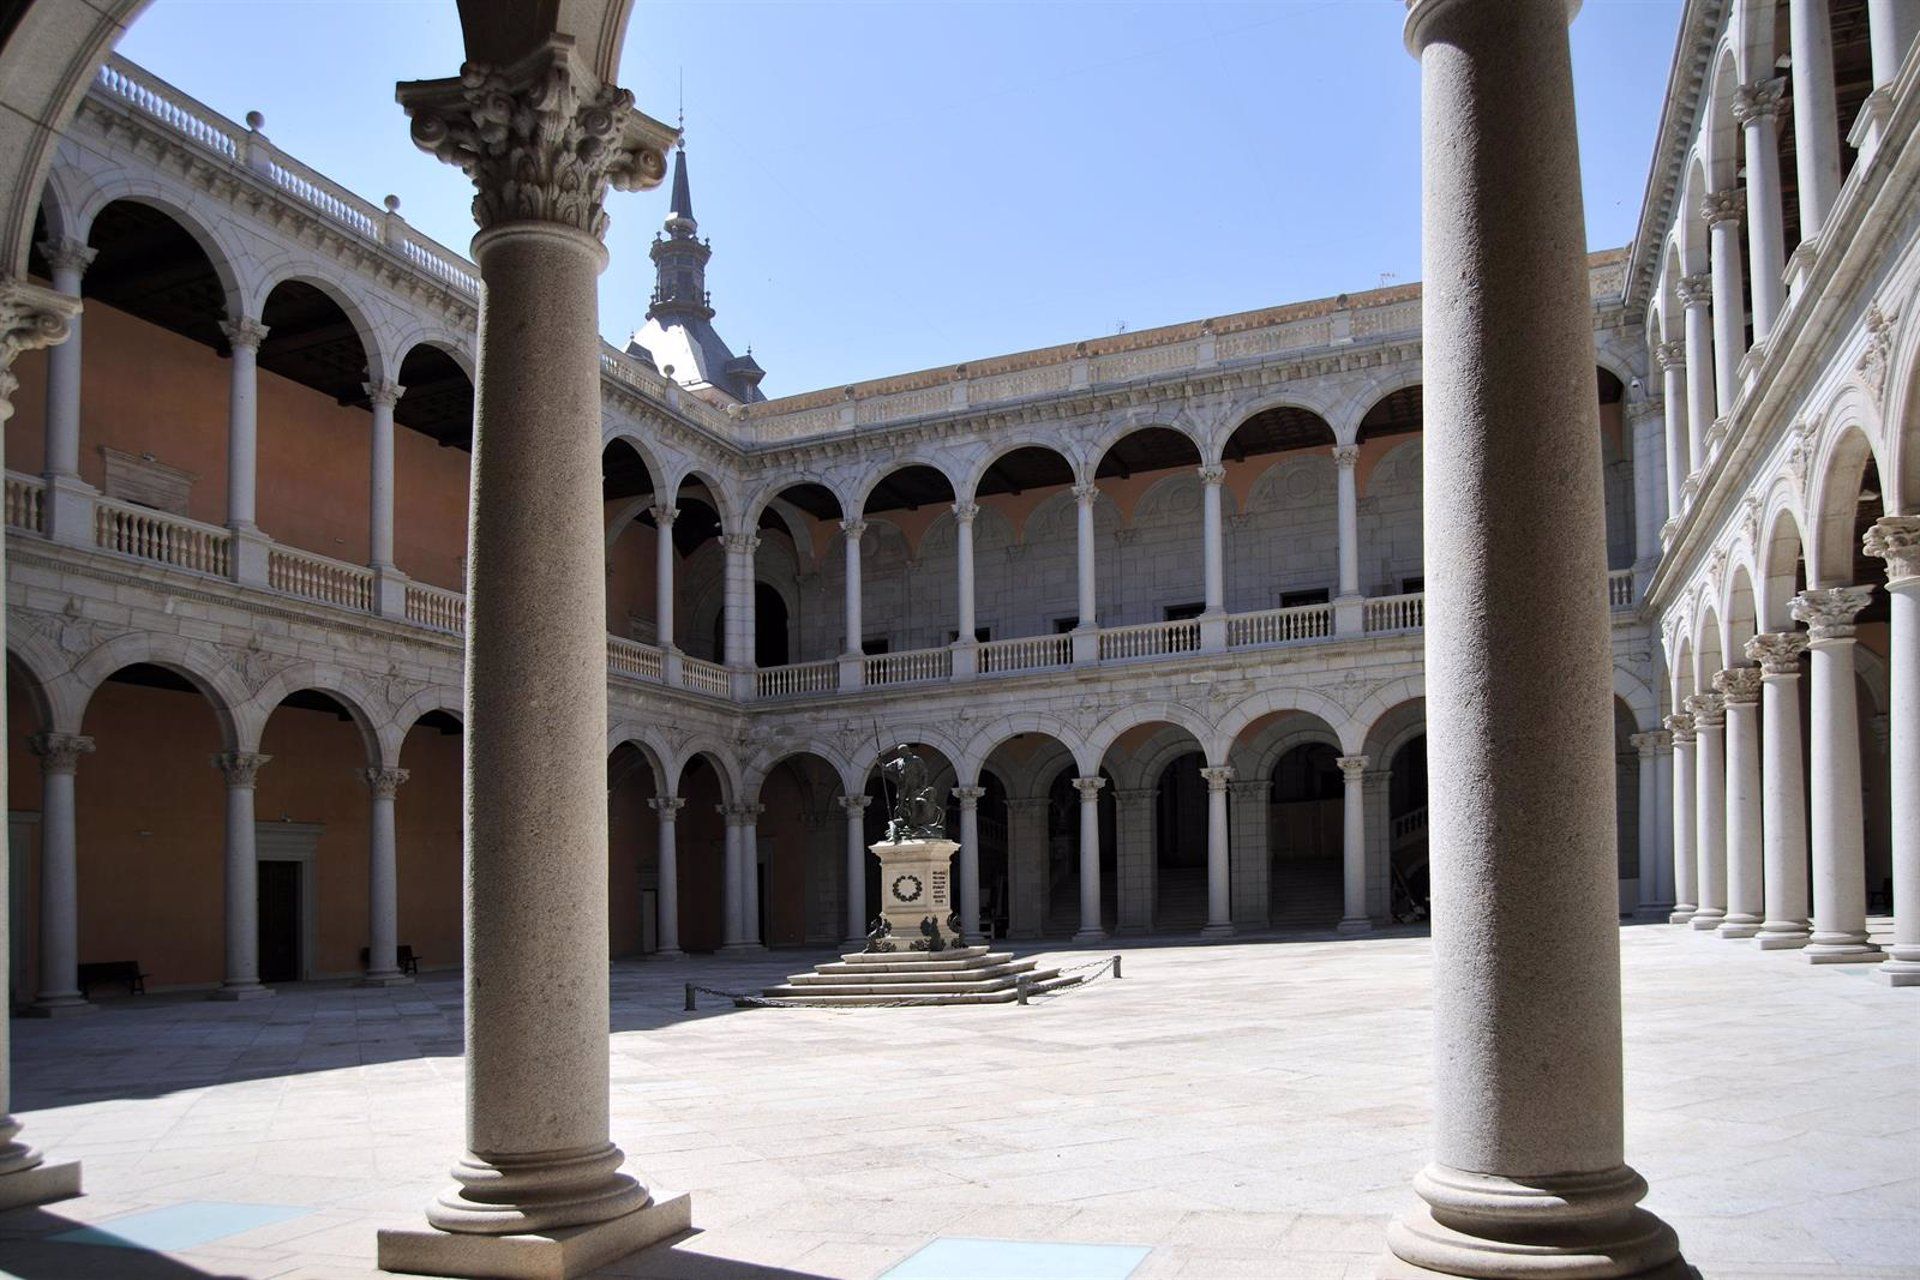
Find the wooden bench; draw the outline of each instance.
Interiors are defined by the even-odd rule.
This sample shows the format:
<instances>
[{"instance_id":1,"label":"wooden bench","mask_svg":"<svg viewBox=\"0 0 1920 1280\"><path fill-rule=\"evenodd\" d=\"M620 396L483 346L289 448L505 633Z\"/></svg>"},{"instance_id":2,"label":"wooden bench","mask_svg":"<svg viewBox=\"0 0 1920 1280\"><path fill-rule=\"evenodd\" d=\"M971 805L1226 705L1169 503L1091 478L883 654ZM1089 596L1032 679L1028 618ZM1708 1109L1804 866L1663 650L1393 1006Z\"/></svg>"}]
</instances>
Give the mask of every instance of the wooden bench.
<instances>
[{"instance_id":1,"label":"wooden bench","mask_svg":"<svg viewBox=\"0 0 1920 1280\"><path fill-rule=\"evenodd\" d=\"M121 960L106 962L82 963L77 966L77 981L83 998L90 998L91 988L98 984L125 983L131 995L145 995L144 982L146 975L135 960Z\"/></svg>"},{"instance_id":2,"label":"wooden bench","mask_svg":"<svg viewBox=\"0 0 1920 1280\"><path fill-rule=\"evenodd\" d=\"M418 959L410 945L401 944L396 947L396 961L399 972L409 975L418 976ZM360 951L360 961L364 970L370 962L370 949L362 947Z\"/></svg>"}]
</instances>

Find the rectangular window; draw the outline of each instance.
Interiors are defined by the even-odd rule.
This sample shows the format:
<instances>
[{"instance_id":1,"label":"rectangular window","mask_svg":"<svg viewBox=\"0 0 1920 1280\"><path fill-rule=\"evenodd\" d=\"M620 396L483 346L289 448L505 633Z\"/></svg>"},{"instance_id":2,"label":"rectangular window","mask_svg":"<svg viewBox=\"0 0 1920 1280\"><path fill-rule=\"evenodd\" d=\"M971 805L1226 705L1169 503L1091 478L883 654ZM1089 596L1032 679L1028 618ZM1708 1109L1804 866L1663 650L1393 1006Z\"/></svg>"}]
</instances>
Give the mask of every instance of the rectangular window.
<instances>
[{"instance_id":1,"label":"rectangular window","mask_svg":"<svg viewBox=\"0 0 1920 1280\"><path fill-rule=\"evenodd\" d=\"M977 642L985 643L991 640L991 627L976 627L975 638ZM959 635L958 631L951 629L947 632L950 644L957 642Z\"/></svg>"},{"instance_id":2,"label":"rectangular window","mask_svg":"<svg viewBox=\"0 0 1920 1280\"><path fill-rule=\"evenodd\" d=\"M862 643L862 653L867 656L875 656L887 654L890 650L888 638L883 636L865 639Z\"/></svg>"},{"instance_id":3,"label":"rectangular window","mask_svg":"<svg viewBox=\"0 0 1920 1280\"><path fill-rule=\"evenodd\" d=\"M1401 579L1401 593L1406 594L1422 593L1424 589L1424 576L1415 576Z\"/></svg>"},{"instance_id":4,"label":"rectangular window","mask_svg":"<svg viewBox=\"0 0 1920 1280\"><path fill-rule=\"evenodd\" d=\"M1163 619L1169 622L1186 620L1199 617L1205 610L1204 601L1165 606L1163 610Z\"/></svg>"},{"instance_id":5,"label":"rectangular window","mask_svg":"<svg viewBox=\"0 0 1920 1280\"><path fill-rule=\"evenodd\" d=\"M1072 632L1077 628L1079 620L1076 616L1054 618L1053 627L1055 634L1064 634Z\"/></svg>"},{"instance_id":6,"label":"rectangular window","mask_svg":"<svg viewBox=\"0 0 1920 1280\"><path fill-rule=\"evenodd\" d=\"M1291 608L1330 603L1330 590L1325 588L1281 592L1278 608Z\"/></svg>"}]
</instances>

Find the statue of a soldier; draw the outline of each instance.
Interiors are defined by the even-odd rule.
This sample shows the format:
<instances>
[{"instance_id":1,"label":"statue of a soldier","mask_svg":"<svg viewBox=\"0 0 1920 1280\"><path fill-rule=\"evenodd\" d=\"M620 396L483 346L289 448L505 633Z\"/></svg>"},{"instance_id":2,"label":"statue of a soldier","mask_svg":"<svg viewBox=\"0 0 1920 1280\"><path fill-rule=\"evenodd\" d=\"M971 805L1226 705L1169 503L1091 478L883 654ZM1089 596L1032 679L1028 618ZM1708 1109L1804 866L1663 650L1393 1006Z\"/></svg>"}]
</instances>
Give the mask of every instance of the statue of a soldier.
<instances>
[{"instance_id":1,"label":"statue of a soldier","mask_svg":"<svg viewBox=\"0 0 1920 1280\"><path fill-rule=\"evenodd\" d=\"M901 743L889 748L881 757L881 773L893 799L887 836L890 842L944 838L945 803L937 788L929 785L927 765L908 744Z\"/></svg>"}]
</instances>

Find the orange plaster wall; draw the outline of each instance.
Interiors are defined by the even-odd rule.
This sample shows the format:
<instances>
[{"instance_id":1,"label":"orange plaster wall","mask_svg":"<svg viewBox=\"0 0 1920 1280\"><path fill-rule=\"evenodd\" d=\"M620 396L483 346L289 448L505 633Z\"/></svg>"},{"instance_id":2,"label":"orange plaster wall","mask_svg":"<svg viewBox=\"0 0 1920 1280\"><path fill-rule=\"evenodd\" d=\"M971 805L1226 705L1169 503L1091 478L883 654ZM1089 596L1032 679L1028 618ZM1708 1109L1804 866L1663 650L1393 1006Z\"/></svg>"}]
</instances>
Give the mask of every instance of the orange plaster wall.
<instances>
[{"instance_id":1,"label":"orange plaster wall","mask_svg":"<svg viewBox=\"0 0 1920 1280\"><path fill-rule=\"evenodd\" d=\"M395 432L394 540L396 566L416 580L454 591L464 591L471 455L461 449L442 446L423 434L397 426Z\"/></svg>"},{"instance_id":2,"label":"orange plaster wall","mask_svg":"<svg viewBox=\"0 0 1920 1280\"><path fill-rule=\"evenodd\" d=\"M712 770L705 769L683 778L680 793L688 799L676 822L677 872L680 901L680 932L682 949L690 951L717 951L723 940L724 825L716 809L722 798Z\"/></svg>"},{"instance_id":3,"label":"orange plaster wall","mask_svg":"<svg viewBox=\"0 0 1920 1280\"><path fill-rule=\"evenodd\" d=\"M303 962L314 976L361 973L359 950L367 943L370 799L363 771L369 766L357 727L332 714L283 706L273 713L262 736L261 751L273 758L259 773L255 802L256 821L262 824L285 821L323 825L303 893L314 895L314 953Z\"/></svg>"},{"instance_id":4,"label":"orange plaster wall","mask_svg":"<svg viewBox=\"0 0 1920 1280\"><path fill-rule=\"evenodd\" d=\"M757 830L763 843L771 842L764 893L768 935L763 941L772 946L800 946L805 942L808 877L807 825L803 820L805 795L788 770L778 770L763 785L761 799L766 811Z\"/></svg>"},{"instance_id":5,"label":"orange plaster wall","mask_svg":"<svg viewBox=\"0 0 1920 1280\"><path fill-rule=\"evenodd\" d=\"M647 802L655 793L650 769L641 764L609 792L609 857L608 870L610 955L617 957L641 954L643 938L642 911L642 874L657 866L657 816Z\"/></svg>"},{"instance_id":6,"label":"orange plaster wall","mask_svg":"<svg viewBox=\"0 0 1920 1280\"><path fill-rule=\"evenodd\" d=\"M608 557L607 598L607 628L610 633L631 639L629 618L637 618L657 621L656 567L658 533L654 529L635 520L629 522L614 542ZM609 518L616 509L629 505L623 501L606 504Z\"/></svg>"},{"instance_id":7,"label":"orange plaster wall","mask_svg":"<svg viewBox=\"0 0 1920 1280\"><path fill-rule=\"evenodd\" d=\"M400 762L410 775L395 797L398 943L412 947L423 969L456 967L462 963L462 738L430 727L415 727L402 742Z\"/></svg>"},{"instance_id":8,"label":"orange plaster wall","mask_svg":"<svg viewBox=\"0 0 1920 1280\"><path fill-rule=\"evenodd\" d=\"M1414 432L1377 438L1361 442L1355 473L1357 497L1365 498L1369 491L1371 474L1394 449L1410 441L1419 441L1422 433Z\"/></svg>"}]
</instances>

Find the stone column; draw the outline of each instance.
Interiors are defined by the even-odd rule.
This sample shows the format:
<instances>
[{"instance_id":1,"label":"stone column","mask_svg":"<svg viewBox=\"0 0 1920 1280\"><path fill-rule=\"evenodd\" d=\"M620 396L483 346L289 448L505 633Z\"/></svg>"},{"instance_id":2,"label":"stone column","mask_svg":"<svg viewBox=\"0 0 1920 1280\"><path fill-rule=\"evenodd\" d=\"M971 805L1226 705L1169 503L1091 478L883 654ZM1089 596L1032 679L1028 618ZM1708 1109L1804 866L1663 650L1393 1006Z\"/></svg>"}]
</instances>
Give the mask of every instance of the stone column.
<instances>
[{"instance_id":1,"label":"stone column","mask_svg":"<svg viewBox=\"0 0 1920 1280\"><path fill-rule=\"evenodd\" d=\"M1659 909L1648 913L1658 917L1667 917L1675 904L1673 876L1674 860L1672 823L1674 775L1674 754L1670 734L1656 752L1657 762L1656 778L1657 788L1658 844L1655 895L1648 905Z\"/></svg>"},{"instance_id":2,"label":"stone column","mask_svg":"<svg viewBox=\"0 0 1920 1280\"><path fill-rule=\"evenodd\" d=\"M269 330L256 319L237 315L219 325L230 346L230 379L228 429L228 527L233 534L230 556L230 572L236 580L257 585L267 582L266 538L257 525L256 496L257 450L257 353Z\"/></svg>"},{"instance_id":3,"label":"stone column","mask_svg":"<svg viewBox=\"0 0 1920 1280\"><path fill-rule=\"evenodd\" d=\"M723 818L724 839L722 900L723 904L723 951L738 951L745 947L745 930L742 844L740 830L740 805L719 804L715 809Z\"/></svg>"},{"instance_id":4,"label":"stone column","mask_svg":"<svg viewBox=\"0 0 1920 1280\"><path fill-rule=\"evenodd\" d=\"M1849 137L1859 149L1858 163L1870 163L1884 135L1893 104L1893 83L1920 22L1920 0L1868 0L1869 32L1873 90L1862 104Z\"/></svg>"},{"instance_id":5,"label":"stone column","mask_svg":"<svg viewBox=\"0 0 1920 1280\"><path fill-rule=\"evenodd\" d=\"M956 524L957 608L957 643L963 646L975 645L977 628L973 529L979 508L974 502L956 502L953 506Z\"/></svg>"},{"instance_id":6,"label":"stone column","mask_svg":"<svg viewBox=\"0 0 1920 1280\"><path fill-rule=\"evenodd\" d=\"M1337 930L1344 933L1366 932L1372 928L1366 901L1366 835L1364 786L1370 761L1369 755L1341 756L1337 761L1343 776L1343 914Z\"/></svg>"},{"instance_id":7,"label":"stone column","mask_svg":"<svg viewBox=\"0 0 1920 1280\"><path fill-rule=\"evenodd\" d=\"M1095 507L1098 496L1098 486L1090 480L1074 485L1073 491L1077 504L1077 559L1078 623L1073 641L1072 659L1078 664L1097 661L1097 584L1095 554Z\"/></svg>"},{"instance_id":8,"label":"stone column","mask_svg":"<svg viewBox=\"0 0 1920 1280\"><path fill-rule=\"evenodd\" d=\"M1868 942L1865 917L1864 825L1854 653L1854 616L1870 602L1871 588L1852 586L1804 592L1793 600L1792 616L1809 627L1811 752L1811 823L1813 878L1813 928L1805 953L1814 964L1880 961L1880 948Z\"/></svg>"},{"instance_id":9,"label":"stone column","mask_svg":"<svg viewBox=\"0 0 1920 1280\"><path fill-rule=\"evenodd\" d=\"M1798 684L1800 655L1807 647L1806 637L1796 631L1759 634L1746 643L1746 656L1762 665L1762 745L1764 919L1756 941L1761 949L1787 949L1803 947L1809 938L1806 822Z\"/></svg>"},{"instance_id":10,"label":"stone column","mask_svg":"<svg viewBox=\"0 0 1920 1280\"><path fill-rule=\"evenodd\" d=\"M557 36L508 67L468 63L459 77L400 86L416 143L464 169L477 188L472 254L483 282L472 466L465 695L466 917L466 1145L450 1187L426 1211L433 1232L382 1232L378 1262L388 1270L499 1276L510 1253L549 1274L572 1274L686 1226L687 1201L653 1202L610 1139L606 755L607 718L601 372L596 280L607 264L605 192L658 184L673 132L633 110L631 94L599 80L569 37ZM563 1253L551 1233L573 1228Z\"/></svg>"},{"instance_id":11,"label":"stone column","mask_svg":"<svg viewBox=\"0 0 1920 1280\"><path fill-rule=\"evenodd\" d=\"M969 945L979 942L984 934L980 926L980 893L978 803L986 793L983 786L955 787L953 793L959 804L958 900L962 924L963 941Z\"/></svg>"},{"instance_id":12,"label":"stone column","mask_svg":"<svg viewBox=\"0 0 1920 1280\"><path fill-rule=\"evenodd\" d=\"M393 381L363 383L363 389L369 398L372 415L370 485L370 564L374 569L394 569L394 408L406 389Z\"/></svg>"},{"instance_id":13,"label":"stone column","mask_svg":"<svg viewBox=\"0 0 1920 1280\"><path fill-rule=\"evenodd\" d=\"M254 808L255 789L258 772L272 757L251 752L230 752L213 756L213 766L221 771L227 785L225 823L225 975L222 987L213 994L217 1000L243 1000L271 996L274 992L258 981L258 871Z\"/></svg>"},{"instance_id":14,"label":"stone column","mask_svg":"<svg viewBox=\"0 0 1920 1280\"><path fill-rule=\"evenodd\" d=\"M1114 793L1116 864L1116 934L1139 934L1152 932L1157 911L1157 844L1153 810L1159 792L1154 786L1116 789Z\"/></svg>"},{"instance_id":15,"label":"stone column","mask_svg":"<svg viewBox=\"0 0 1920 1280\"><path fill-rule=\"evenodd\" d=\"M686 803L685 797L661 796L647 801L658 816L657 863L657 957L663 959L681 959L685 956L678 943L677 813Z\"/></svg>"},{"instance_id":16,"label":"stone column","mask_svg":"<svg viewBox=\"0 0 1920 1280\"><path fill-rule=\"evenodd\" d=\"M39 989L29 1012L50 1017L92 1012L98 1007L85 1000L77 982L78 954L77 929L78 901L75 816L75 777L79 757L96 749L92 737L50 731L34 734L28 741L29 748L40 758L43 784L40 873L40 942Z\"/></svg>"},{"instance_id":17,"label":"stone column","mask_svg":"<svg viewBox=\"0 0 1920 1280\"><path fill-rule=\"evenodd\" d=\"M369 925L369 960L361 986L383 986L404 984L412 981L399 968L397 944L397 866L395 804L397 789L408 780L409 771L397 768L369 768L363 774L370 790Z\"/></svg>"},{"instance_id":18,"label":"stone column","mask_svg":"<svg viewBox=\"0 0 1920 1280\"><path fill-rule=\"evenodd\" d=\"M1659 404L1642 400L1627 404L1625 422L1631 437L1634 504L1635 589L1636 599L1660 557L1660 530L1664 517L1661 510L1666 496L1660 475L1663 466L1664 412Z\"/></svg>"},{"instance_id":19,"label":"stone column","mask_svg":"<svg viewBox=\"0 0 1920 1280\"><path fill-rule=\"evenodd\" d=\"M1663 729L1633 734L1629 740L1636 749L1639 757L1638 805L1638 895L1637 914L1665 914L1671 905L1663 900L1660 892L1659 851L1660 807L1658 802L1659 780L1659 754L1671 746L1671 735Z\"/></svg>"},{"instance_id":20,"label":"stone column","mask_svg":"<svg viewBox=\"0 0 1920 1280\"><path fill-rule=\"evenodd\" d=\"M1696 875L1697 907L1689 924L1697 931L1717 930L1726 917L1726 783L1724 741L1724 701L1718 693L1707 693L1690 696L1687 706L1693 717L1696 738L1695 753Z\"/></svg>"},{"instance_id":21,"label":"stone column","mask_svg":"<svg viewBox=\"0 0 1920 1280\"><path fill-rule=\"evenodd\" d=\"M1230 848L1227 805L1228 791L1234 772L1228 765L1202 768L1201 773L1207 785L1208 819L1207 869L1208 873L1208 919L1202 931L1203 938L1222 938L1231 936L1234 931L1231 906Z\"/></svg>"},{"instance_id":22,"label":"stone column","mask_svg":"<svg viewBox=\"0 0 1920 1280\"><path fill-rule=\"evenodd\" d=\"M1203 485L1203 570L1205 611L1210 614L1224 613L1224 546L1222 496L1225 473L1223 465L1214 464L1200 467L1198 473Z\"/></svg>"},{"instance_id":23,"label":"stone column","mask_svg":"<svg viewBox=\"0 0 1920 1280\"><path fill-rule=\"evenodd\" d=\"M1759 708L1763 676L1757 667L1723 669L1714 680L1725 706L1727 913L1717 932L1724 938L1748 938L1756 935L1763 921L1763 843Z\"/></svg>"},{"instance_id":24,"label":"stone column","mask_svg":"<svg viewBox=\"0 0 1920 1280\"><path fill-rule=\"evenodd\" d=\"M1745 290L1741 251L1742 193L1736 188L1705 195L1701 214L1709 226L1713 308L1716 405L1718 418L1728 415L1739 392L1739 365L1746 352Z\"/></svg>"},{"instance_id":25,"label":"stone column","mask_svg":"<svg viewBox=\"0 0 1920 1280\"><path fill-rule=\"evenodd\" d=\"M1889 747L1895 939L1879 975L1896 986L1920 985L1920 515L1885 516L1867 531L1863 544L1867 554L1886 560L1890 600L1889 677L1890 688Z\"/></svg>"},{"instance_id":26,"label":"stone column","mask_svg":"<svg viewBox=\"0 0 1920 1280\"><path fill-rule=\"evenodd\" d=\"M755 590L754 556L761 541L757 532L746 531L727 534L722 539L725 556L725 616L723 628L724 662L734 673L735 697L752 697L752 673L756 665Z\"/></svg>"},{"instance_id":27,"label":"stone column","mask_svg":"<svg viewBox=\"0 0 1920 1280\"><path fill-rule=\"evenodd\" d=\"M1233 915L1236 927L1265 928L1270 924L1271 873L1270 808L1272 788L1271 777L1232 781L1229 787L1230 836L1229 844Z\"/></svg>"},{"instance_id":28,"label":"stone column","mask_svg":"<svg viewBox=\"0 0 1920 1280\"><path fill-rule=\"evenodd\" d=\"M1081 925L1072 939L1076 942L1096 942L1105 939L1102 912L1098 792L1105 784L1105 779L1097 776L1074 778L1073 783L1080 797L1079 876ZM1083 513L1090 508L1083 502Z\"/></svg>"},{"instance_id":29,"label":"stone column","mask_svg":"<svg viewBox=\"0 0 1920 1280\"><path fill-rule=\"evenodd\" d=\"M679 685L681 681L680 651L677 646L675 633L676 557L672 534L673 526L678 514L677 508L662 503L648 509L656 527L656 568L655 641L663 655L663 678L667 684Z\"/></svg>"},{"instance_id":30,"label":"stone column","mask_svg":"<svg viewBox=\"0 0 1920 1280\"><path fill-rule=\"evenodd\" d=\"M1733 114L1745 133L1748 242L1752 273L1753 324L1756 343L1765 344L1770 336L1784 302L1785 265L1782 190L1779 167L1777 111L1785 81L1778 77L1738 87L1733 99Z\"/></svg>"},{"instance_id":31,"label":"stone column","mask_svg":"<svg viewBox=\"0 0 1920 1280\"><path fill-rule=\"evenodd\" d=\"M845 577L844 604L845 656L859 658L863 653L861 540L867 526L864 519L849 519L839 522L843 532Z\"/></svg>"},{"instance_id":32,"label":"stone column","mask_svg":"<svg viewBox=\"0 0 1920 1280\"><path fill-rule=\"evenodd\" d=\"M1662 371L1663 402L1666 427L1666 489L1669 520L1678 519L1682 510L1682 487L1692 468L1689 461L1688 407L1689 399L1688 369L1684 342L1662 342L1656 349L1656 357Z\"/></svg>"},{"instance_id":33,"label":"stone column","mask_svg":"<svg viewBox=\"0 0 1920 1280\"><path fill-rule=\"evenodd\" d=\"M1049 801L1046 796L1008 799L1009 833L1009 939L1037 939L1043 934L1049 907L1048 860L1047 850Z\"/></svg>"},{"instance_id":34,"label":"stone column","mask_svg":"<svg viewBox=\"0 0 1920 1280\"><path fill-rule=\"evenodd\" d=\"M868 857L864 827L864 813L872 798L865 795L841 795L838 800L846 815L847 946L856 949L865 947L869 928L866 915L866 861Z\"/></svg>"},{"instance_id":35,"label":"stone column","mask_svg":"<svg viewBox=\"0 0 1920 1280\"><path fill-rule=\"evenodd\" d=\"M1674 894L1676 901L1668 922L1676 924L1688 924L1698 908L1697 861L1695 846L1697 828L1695 810L1694 785L1697 773L1694 719L1690 713L1682 712L1667 716L1664 723L1672 736L1674 755L1672 777L1672 831Z\"/></svg>"},{"instance_id":36,"label":"stone column","mask_svg":"<svg viewBox=\"0 0 1920 1280\"><path fill-rule=\"evenodd\" d=\"M1339 597L1356 598L1361 594L1358 564L1357 494L1356 468L1360 450L1358 445L1336 446L1331 452L1336 464L1337 485Z\"/></svg>"},{"instance_id":37,"label":"stone column","mask_svg":"<svg viewBox=\"0 0 1920 1280\"><path fill-rule=\"evenodd\" d=\"M43 511L44 530L50 539L72 545L93 546L92 487L81 480L79 472L82 381L82 312L76 309L65 341L48 348L46 379L44 471L46 486ZM39 246L48 263L54 291L79 303L83 273L98 252L75 238L45 241Z\"/></svg>"},{"instance_id":38,"label":"stone column","mask_svg":"<svg viewBox=\"0 0 1920 1280\"><path fill-rule=\"evenodd\" d=\"M81 310L78 299L16 279L0 279L0 426L13 415L12 397L18 388L17 378L10 369L21 351L57 345L69 336L71 324ZM48 1162L39 1151L19 1139L21 1125L10 1113L10 1019L0 1016L0 1208L11 1208L66 1198L80 1193L80 1166L77 1161ZM0 956L10 956L9 876L0 875ZM5 786L5 753L0 751L0 790ZM0 577L4 574L5 540L0 538Z\"/></svg>"},{"instance_id":39,"label":"stone column","mask_svg":"<svg viewBox=\"0 0 1920 1280\"><path fill-rule=\"evenodd\" d=\"M1412 0L1406 37L1422 64L1424 341L1428 419L1448 426L1426 438L1426 686L1430 757L1441 762L1431 792L1435 1160L1414 1181L1421 1203L1390 1226L1383 1276L1525 1276L1532 1280L1685 1276L1673 1231L1636 1206L1646 1183L1624 1163L1612 682L1593 338L1565 0Z\"/></svg>"},{"instance_id":40,"label":"stone column","mask_svg":"<svg viewBox=\"0 0 1920 1280\"><path fill-rule=\"evenodd\" d=\"M1684 308L1687 396L1688 442L1688 476L1695 474L1705 465L1708 450L1707 439L1716 417L1716 366L1714 360L1712 302L1712 279L1710 275L1684 276L1678 283L1676 292Z\"/></svg>"},{"instance_id":41,"label":"stone column","mask_svg":"<svg viewBox=\"0 0 1920 1280\"><path fill-rule=\"evenodd\" d=\"M1840 140L1828 0L1790 0L1790 35L1792 95L1801 233L1803 241L1814 240L1826 225L1841 182Z\"/></svg>"},{"instance_id":42,"label":"stone column","mask_svg":"<svg viewBox=\"0 0 1920 1280\"><path fill-rule=\"evenodd\" d=\"M759 858L757 820L765 808L760 803L741 806L740 823L741 872L741 938L746 947L757 950L764 949L760 917Z\"/></svg>"}]
</instances>

